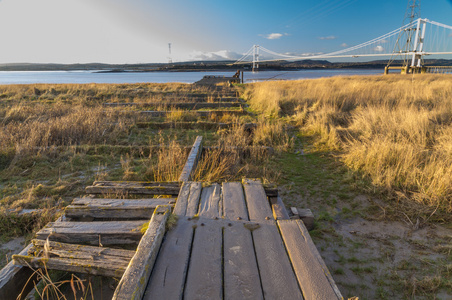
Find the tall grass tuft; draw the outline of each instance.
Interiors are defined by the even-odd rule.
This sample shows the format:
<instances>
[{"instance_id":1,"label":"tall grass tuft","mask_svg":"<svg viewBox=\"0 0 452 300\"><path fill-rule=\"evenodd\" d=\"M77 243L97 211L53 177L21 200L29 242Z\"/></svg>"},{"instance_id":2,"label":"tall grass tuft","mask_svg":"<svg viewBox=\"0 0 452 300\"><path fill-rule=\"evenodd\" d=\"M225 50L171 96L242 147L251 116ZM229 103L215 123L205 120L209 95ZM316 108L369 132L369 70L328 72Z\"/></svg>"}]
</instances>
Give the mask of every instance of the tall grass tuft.
<instances>
[{"instance_id":1,"label":"tall grass tuft","mask_svg":"<svg viewBox=\"0 0 452 300\"><path fill-rule=\"evenodd\" d=\"M339 77L324 79L278 82L266 82L247 85L244 95L250 102L253 109L268 115L288 118L293 124L301 127L305 134L317 136L317 145L330 150L341 151L343 160L347 166L370 177L373 183L390 191L400 191L421 203L442 209L448 212L452 212L452 79L451 75L431 75L395 76Z\"/></svg>"}]
</instances>

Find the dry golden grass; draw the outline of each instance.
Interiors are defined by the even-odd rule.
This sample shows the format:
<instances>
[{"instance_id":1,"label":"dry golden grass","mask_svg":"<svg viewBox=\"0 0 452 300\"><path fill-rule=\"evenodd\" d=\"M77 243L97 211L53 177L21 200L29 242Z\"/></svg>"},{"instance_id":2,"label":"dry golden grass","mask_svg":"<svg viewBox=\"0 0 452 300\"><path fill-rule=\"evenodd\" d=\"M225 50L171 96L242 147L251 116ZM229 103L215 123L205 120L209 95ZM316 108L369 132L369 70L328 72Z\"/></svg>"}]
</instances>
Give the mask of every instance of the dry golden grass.
<instances>
[{"instance_id":1,"label":"dry golden grass","mask_svg":"<svg viewBox=\"0 0 452 300\"><path fill-rule=\"evenodd\" d=\"M253 109L271 116L285 116L293 123L302 127L303 132L318 136L318 146L325 147L330 150L342 150L342 160L352 169L371 177L373 183L390 191L396 190L421 203L440 208L448 212L452 211L452 75L425 75L407 76L391 75L393 76L337 77L324 79L278 82L267 82L250 84L244 94L250 102Z\"/></svg>"}]
</instances>

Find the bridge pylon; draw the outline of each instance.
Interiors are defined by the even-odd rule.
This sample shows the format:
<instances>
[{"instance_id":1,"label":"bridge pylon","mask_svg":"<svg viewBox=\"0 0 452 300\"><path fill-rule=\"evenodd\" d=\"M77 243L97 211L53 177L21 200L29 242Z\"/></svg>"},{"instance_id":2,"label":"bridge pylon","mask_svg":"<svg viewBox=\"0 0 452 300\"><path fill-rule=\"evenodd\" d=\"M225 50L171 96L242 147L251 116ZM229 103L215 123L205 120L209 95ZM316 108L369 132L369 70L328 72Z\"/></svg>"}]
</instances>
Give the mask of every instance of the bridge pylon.
<instances>
[{"instance_id":1,"label":"bridge pylon","mask_svg":"<svg viewBox=\"0 0 452 300\"><path fill-rule=\"evenodd\" d=\"M258 45L254 45L253 48L253 59L252 72L258 71L259 65L259 51L260 46Z\"/></svg>"}]
</instances>

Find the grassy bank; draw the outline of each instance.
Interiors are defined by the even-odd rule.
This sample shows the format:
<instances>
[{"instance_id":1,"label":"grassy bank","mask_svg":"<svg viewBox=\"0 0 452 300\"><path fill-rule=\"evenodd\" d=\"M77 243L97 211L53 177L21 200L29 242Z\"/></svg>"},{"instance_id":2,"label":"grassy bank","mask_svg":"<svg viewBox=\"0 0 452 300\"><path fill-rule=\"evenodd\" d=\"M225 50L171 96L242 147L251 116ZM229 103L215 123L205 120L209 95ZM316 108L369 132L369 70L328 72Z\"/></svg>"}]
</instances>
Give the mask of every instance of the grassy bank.
<instances>
[{"instance_id":1,"label":"grassy bank","mask_svg":"<svg viewBox=\"0 0 452 300\"><path fill-rule=\"evenodd\" d=\"M399 199L409 199L430 207L447 212L452 212L452 76L423 75L419 76L396 76L348 77L337 77L324 79L278 82L268 82L249 84L244 94L253 109L269 116L282 117L292 124L300 126L304 134L316 136L316 146L328 150L340 151L340 159L351 169L371 179L372 183Z\"/></svg>"}]
</instances>

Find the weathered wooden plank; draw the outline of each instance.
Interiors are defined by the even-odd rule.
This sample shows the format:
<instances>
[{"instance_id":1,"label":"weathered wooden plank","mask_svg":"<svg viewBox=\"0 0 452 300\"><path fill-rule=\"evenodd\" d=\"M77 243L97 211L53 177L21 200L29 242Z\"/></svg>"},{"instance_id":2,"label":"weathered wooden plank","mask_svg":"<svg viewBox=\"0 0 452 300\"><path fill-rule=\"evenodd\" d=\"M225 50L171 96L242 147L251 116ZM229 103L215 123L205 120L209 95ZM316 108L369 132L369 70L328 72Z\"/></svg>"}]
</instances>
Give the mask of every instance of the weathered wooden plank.
<instances>
[{"instance_id":1,"label":"weathered wooden plank","mask_svg":"<svg viewBox=\"0 0 452 300\"><path fill-rule=\"evenodd\" d=\"M187 209L188 201L188 200L190 193L191 182L184 182L180 190L175 206L173 213L176 215L181 216L185 215Z\"/></svg>"},{"instance_id":2,"label":"weathered wooden plank","mask_svg":"<svg viewBox=\"0 0 452 300\"><path fill-rule=\"evenodd\" d=\"M199 217L208 218L220 218L220 206L221 186L215 183L210 186L206 187L202 189L201 199L198 212Z\"/></svg>"},{"instance_id":3,"label":"weathered wooden plank","mask_svg":"<svg viewBox=\"0 0 452 300\"><path fill-rule=\"evenodd\" d=\"M58 270L81 273L111 277L121 277L128 265L129 261L117 260L100 260L82 259L60 258L49 258L20 255L13 255L14 263L25 266L29 265L33 268L44 268L52 270Z\"/></svg>"},{"instance_id":4,"label":"weathered wooden plank","mask_svg":"<svg viewBox=\"0 0 452 300\"><path fill-rule=\"evenodd\" d=\"M228 182L222 184L223 192L223 214L226 219L235 220L239 219L240 220L249 220L245 200L242 184L239 182Z\"/></svg>"},{"instance_id":5,"label":"weathered wooden plank","mask_svg":"<svg viewBox=\"0 0 452 300\"><path fill-rule=\"evenodd\" d=\"M200 223L195 230L194 238L184 295L184 299L190 300L195 299L221 299L223 294L222 265L222 228L221 223L208 220L209 222Z\"/></svg>"},{"instance_id":6,"label":"weathered wooden plank","mask_svg":"<svg viewBox=\"0 0 452 300\"><path fill-rule=\"evenodd\" d=\"M190 152L185 165L179 177L179 181L184 182L188 181L192 179L193 172L195 171L197 164L202 152L202 136L197 136L197 137Z\"/></svg>"},{"instance_id":7,"label":"weathered wooden plank","mask_svg":"<svg viewBox=\"0 0 452 300\"><path fill-rule=\"evenodd\" d=\"M55 255L61 255L64 257L68 257L73 256L78 254L80 257L94 259L107 259L111 258L116 259L120 259L128 262L134 255L136 251L121 249L116 249L104 247L97 247L84 245L72 244L34 239L32 243L35 249L42 249L46 245L47 250L50 254L55 253Z\"/></svg>"},{"instance_id":8,"label":"weathered wooden plank","mask_svg":"<svg viewBox=\"0 0 452 300\"><path fill-rule=\"evenodd\" d=\"M244 110L209 110L207 111L189 111L188 113L196 115L202 117L220 116L227 115L246 115L250 114L248 111ZM172 111L134 111L139 114L151 117L166 117L172 113Z\"/></svg>"},{"instance_id":9,"label":"weathered wooden plank","mask_svg":"<svg viewBox=\"0 0 452 300\"><path fill-rule=\"evenodd\" d=\"M185 217L180 217L177 224L172 230L170 230L167 234L161 248L148 284L143 300L160 299L182 299L191 250L193 234L194 234L193 223L188 221Z\"/></svg>"},{"instance_id":10,"label":"weathered wooden plank","mask_svg":"<svg viewBox=\"0 0 452 300\"><path fill-rule=\"evenodd\" d=\"M142 107L157 109L161 108L170 109L182 109L189 110L204 109L227 108L240 108L246 105L241 102L237 102L225 101L223 102L217 101L213 102L175 102L143 103L138 103L134 102L130 103L103 103L103 107L139 107L144 108Z\"/></svg>"},{"instance_id":11,"label":"weathered wooden plank","mask_svg":"<svg viewBox=\"0 0 452 300\"><path fill-rule=\"evenodd\" d=\"M261 280L265 299L303 299L303 298L290 262L287 256L285 248L277 227L275 221L259 221L260 227L252 231L258 267L260 272Z\"/></svg>"},{"instance_id":12,"label":"weathered wooden plank","mask_svg":"<svg viewBox=\"0 0 452 300\"><path fill-rule=\"evenodd\" d=\"M147 128L164 129L168 129L172 128L177 129L196 129L213 130L226 128L230 128L234 126L243 126L245 130L251 131L257 127L257 123L247 123L243 124L229 123L207 122L200 121L198 122L137 122L135 125L139 128Z\"/></svg>"},{"instance_id":13,"label":"weathered wooden plank","mask_svg":"<svg viewBox=\"0 0 452 300\"><path fill-rule=\"evenodd\" d=\"M0 270L0 299L24 299L27 294L33 287L33 280L35 280L36 276L33 276L34 272L33 270L27 267L23 267L22 265L17 265L11 260L5 267ZM30 244L19 253L21 255L26 255L31 247L32 249L32 244ZM23 291L22 295L18 298L19 294ZM27 285L26 284L29 279L31 279Z\"/></svg>"},{"instance_id":14,"label":"weathered wooden plank","mask_svg":"<svg viewBox=\"0 0 452 300\"><path fill-rule=\"evenodd\" d=\"M144 181L94 181L92 186L119 186L124 187L122 186L143 187L161 187L176 188L180 188L181 184L181 183L176 181L172 182L164 182Z\"/></svg>"},{"instance_id":15,"label":"weathered wooden plank","mask_svg":"<svg viewBox=\"0 0 452 300\"><path fill-rule=\"evenodd\" d=\"M235 222L231 222L231 225L224 227L224 293L225 299L235 300L236 299L263 299L263 295L258 267L257 266L254 247L252 238L251 231L240 223Z\"/></svg>"},{"instance_id":16,"label":"weathered wooden plank","mask_svg":"<svg viewBox=\"0 0 452 300\"><path fill-rule=\"evenodd\" d=\"M113 221L111 222L51 222L42 229L36 234L37 239L46 240L49 236L49 240L70 243L88 243L92 245L103 245L126 244L137 244L142 236L141 229L146 221Z\"/></svg>"},{"instance_id":17,"label":"weathered wooden plank","mask_svg":"<svg viewBox=\"0 0 452 300\"><path fill-rule=\"evenodd\" d=\"M234 220L230 222L231 225L224 227L224 293L225 299L263 299L259 273L257 266L253 242L250 230L236 220L248 220L248 215L243 190L242 184L238 182L222 183L223 193L223 209L225 220Z\"/></svg>"},{"instance_id":18,"label":"weathered wooden plank","mask_svg":"<svg viewBox=\"0 0 452 300\"><path fill-rule=\"evenodd\" d=\"M87 186L84 191L88 194L107 194L130 195L178 195L180 187L178 186L151 186L147 187L139 186L131 186L133 185L126 186L122 186L119 185L115 186Z\"/></svg>"},{"instance_id":19,"label":"weathered wooden plank","mask_svg":"<svg viewBox=\"0 0 452 300\"><path fill-rule=\"evenodd\" d=\"M278 220L285 220L290 219L286 208L280 196L276 197L269 197L271 204L274 218Z\"/></svg>"},{"instance_id":20,"label":"weathered wooden plank","mask_svg":"<svg viewBox=\"0 0 452 300\"><path fill-rule=\"evenodd\" d=\"M87 217L100 219L102 218L125 219L148 219L151 217L154 210L158 205L169 205L174 202L175 199L171 198L147 199L138 199L134 200L130 199L107 199L85 198L76 198L71 204L65 208L65 213L67 217L74 218L85 218Z\"/></svg>"},{"instance_id":21,"label":"weathered wooden plank","mask_svg":"<svg viewBox=\"0 0 452 300\"><path fill-rule=\"evenodd\" d=\"M273 219L273 214L266 194L261 182L259 180L247 179L243 179L242 181L245 193L245 196L248 208L249 218L252 221L270 220Z\"/></svg>"},{"instance_id":22,"label":"weathered wooden plank","mask_svg":"<svg viewBox=\"0 0 452 300\"><path fill-rule=\"evenodd\" d=\"M191 217L195 216L198 212L199 205L201 193L202 191L202 183L200 182L192 182L190 186L190 196L189 194L187 209L185 214L187 217Z\"/></svg>"},{"instance_id":23,"label":"weathered wooden plank","mask_svg":"<svg viewBox=\"0 0 452 300\"><path fill-rule=\"evenodd\" d=\"M337 296L328 280L322 267L311 251L306 237L300 229L298 224L303 222L299 220L280 220L278 223L288 253L300 286L303 292L305 299L336 299Z\"/></svg>"},{"instance_id":24,"label":"weathered wooden plank","mask_svg":"<svg viewBox=\"0 0 452 300\"><path fill-rule=\"evenodd\" d=\"M308 231L303 222L296 221L303 235L306 238L306 242L310 249L312 254L316 257L320 265L336 295L338 299L343 299L343 297L326 265L324 261L314 243Z\"/></svg>"},{"instance_id":25,"label":"weathered wooden plank","mask_svg":"<svg viewBox=\"0 0 452 300\"><path fill-rule=\"evenodd\" d=\"M114 293L113 300L141 300L145 291L148 281L150 275L154 266L155 260L158 252L160 248L165 231L166 222L171 211L170 206L158 206L154 213L147 229L137 248L136 252L119 283Z\"/></svg>"}]
</instances>

